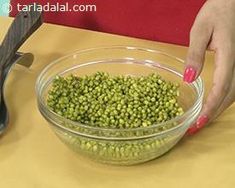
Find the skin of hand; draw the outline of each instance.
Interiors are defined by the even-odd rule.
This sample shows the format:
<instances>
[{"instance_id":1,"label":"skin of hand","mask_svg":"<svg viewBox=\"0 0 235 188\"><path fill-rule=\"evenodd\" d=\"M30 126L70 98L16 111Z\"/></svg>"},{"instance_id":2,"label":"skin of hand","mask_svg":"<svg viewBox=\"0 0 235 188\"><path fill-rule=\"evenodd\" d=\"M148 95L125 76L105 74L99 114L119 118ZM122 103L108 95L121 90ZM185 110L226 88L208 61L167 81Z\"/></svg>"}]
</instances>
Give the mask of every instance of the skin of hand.
<instances>
[{"instance_id":1,"label":"skin of hand","mask_svg":"<svg viewBox=\"0 0 235 188\"><path fill-rule=\"evenodd\" d=\"M205 102L196 123L190 127L187 134L193 134L205 126L207 123L212 121L234 102L235 98L235 73L234 69L235 61L235 0L208 0L201 9L198 14L192 27L190 34L190 44L186 60L186 63L184 75L184 81L191 84L200 74L202 70L205 57L205 53L207 49L215 51L215 69L213 77L213 85Z\"/></svg>"}]
</instances>

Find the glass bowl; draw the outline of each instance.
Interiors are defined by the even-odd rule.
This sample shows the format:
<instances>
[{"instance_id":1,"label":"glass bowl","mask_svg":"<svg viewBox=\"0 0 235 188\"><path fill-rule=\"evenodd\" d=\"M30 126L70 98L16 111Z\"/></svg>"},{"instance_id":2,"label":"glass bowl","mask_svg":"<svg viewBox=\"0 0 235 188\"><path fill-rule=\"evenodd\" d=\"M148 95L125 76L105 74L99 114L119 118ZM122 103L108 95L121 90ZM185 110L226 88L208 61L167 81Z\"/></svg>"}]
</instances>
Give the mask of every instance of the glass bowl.
<instances>
[{"instance_id":1,"label":"glass bowl","mask_svg":"<svg viewBox=\"0 0 235 188\"><path fill-rule=\"evenodd\" d=\"M192 84L187 84L182 81L182 72L184 68L183 60L160 51L137 47L115 46L109 46L78 51L54 61L43 70L37 79L36 88L38 107L43 117L47 120L58 137L68 146L81 155L85 155L94 160L105 163L121 165L129 165L136 164L148 161L160 156L170 150L183 136L187 130L197 117L202 107L203 89L203 84L200 77ZM68 75L72 73L81 76L92 74L98 71L108 72L111 75L130 75L134 76L147 75L151 73L156 73L162 76L166 80L176 82L180 84L180 95L178 99L179 104L183 107L185 113L182 115L163 123L156 124L152 126L143 128L120 129L102 128L96 128L66 119L58 115L49 109L46 104L47 94L51 86L53 80L57 75L64 76Z\"/></svg>"}]
</instances>

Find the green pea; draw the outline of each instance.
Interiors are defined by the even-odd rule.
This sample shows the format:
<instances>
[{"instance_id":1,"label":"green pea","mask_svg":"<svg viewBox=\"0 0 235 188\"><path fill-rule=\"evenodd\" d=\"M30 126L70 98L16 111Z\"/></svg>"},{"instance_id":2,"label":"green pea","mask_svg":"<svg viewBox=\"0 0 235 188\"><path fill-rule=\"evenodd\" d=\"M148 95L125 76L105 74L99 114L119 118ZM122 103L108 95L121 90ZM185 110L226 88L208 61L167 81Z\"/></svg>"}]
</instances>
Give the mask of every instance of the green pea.
<instances>
[{"instance_id":1,"label":"green pea","mask_svg":"<svg viewBox=\"0 0 235 188\"><path fill-rule=\"evenodd\" d=\"M154 73L146 76L135 77L129 76L111 76L105 72L97 72L93 74L80 77L72 75L65 77L56 76L48 93L47 102L48 107L56 113L66 118L86 124L91 126L111 128L123 128L146 127L157 123L166 121L184 113L182 108L178 104L177 98L179 95L179 84L175 84L164 80L158 75Z\"/></svg>"}]
</instances>

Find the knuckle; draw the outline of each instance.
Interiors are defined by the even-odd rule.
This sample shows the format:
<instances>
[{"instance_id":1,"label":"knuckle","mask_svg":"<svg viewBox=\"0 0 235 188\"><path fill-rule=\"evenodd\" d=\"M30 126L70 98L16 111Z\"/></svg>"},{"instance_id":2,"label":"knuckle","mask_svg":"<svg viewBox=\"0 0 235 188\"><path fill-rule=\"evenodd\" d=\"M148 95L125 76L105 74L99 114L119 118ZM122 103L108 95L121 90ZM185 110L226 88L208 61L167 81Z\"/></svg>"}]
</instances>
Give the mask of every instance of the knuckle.
<instances>
[{"instance_id":1,"label":"knuckle","mask_svg":"<svg viewBox=\"0 0 235 188\"><path fill-rule=\"evenodd\" d=\"M213 85L214 89L212 91L213 98L216 100L218 100L225 97L228 93L230 89L230 85L228 84L224 84L219 87L215 84L214 83L214 87Z\"/></svg>"},{"instance_id":2,"label":"knuckle","mask_svg":"<svg viewBox=\"0 0 235 188\"><path fill-rule=\"evenodd\" d=\"M188 56L187 57L187 61L191 63L192 64L196 64L194 65L201 64L204 60L204 55L203 57L202 52L199 51L194 49L191 49L189 52Z\"/></svg>"}]
</instances>

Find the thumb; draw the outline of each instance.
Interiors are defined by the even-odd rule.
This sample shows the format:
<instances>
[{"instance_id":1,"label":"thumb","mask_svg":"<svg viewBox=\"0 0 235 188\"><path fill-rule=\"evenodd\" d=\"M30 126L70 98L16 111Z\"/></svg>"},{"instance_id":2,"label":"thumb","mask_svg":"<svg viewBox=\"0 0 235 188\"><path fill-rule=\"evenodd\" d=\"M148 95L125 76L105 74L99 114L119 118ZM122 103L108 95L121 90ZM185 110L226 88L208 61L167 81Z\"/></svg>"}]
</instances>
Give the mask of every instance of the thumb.
<instances>
[{"instance_id":1,"label":"thumb","mask_svg":"<svg viewBox=\"0 0 235 188\"><path fill-rule=\"evenodd\" d=\"M200 74L202 70L205 57L205 53L209 43L212 33L212 27L209 26L205 19L202 19L202 16L199 15L196 19L190 33L190 43L186 59L185 69L183 77L183 80L188 83L192 83Z\"/></svg>"}]
</instances>

